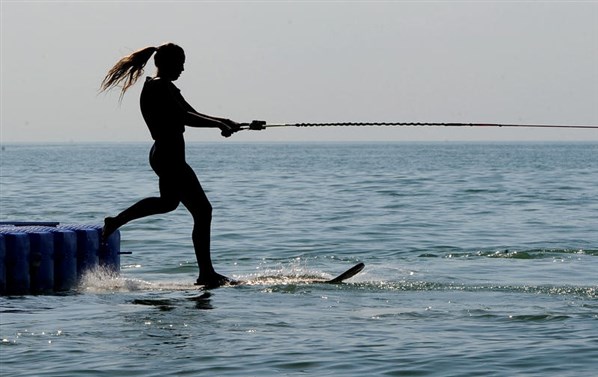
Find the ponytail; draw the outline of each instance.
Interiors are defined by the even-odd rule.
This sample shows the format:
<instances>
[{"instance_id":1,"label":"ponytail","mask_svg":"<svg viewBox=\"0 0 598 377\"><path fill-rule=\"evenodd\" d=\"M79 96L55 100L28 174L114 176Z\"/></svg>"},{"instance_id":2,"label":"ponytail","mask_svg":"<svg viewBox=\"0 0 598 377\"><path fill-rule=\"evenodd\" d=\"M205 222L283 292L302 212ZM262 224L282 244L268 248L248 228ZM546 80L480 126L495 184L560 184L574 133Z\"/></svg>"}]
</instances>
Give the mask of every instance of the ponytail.
<instances>
[{"instance_id":1,"label":"ponytail","mask_svg":"<svg viewBox=\"0 0 598 377\"><path fill-rule=\"evenodd\" d=\"M121 87L120 101L122 99L127 89L133 85L143 73L144 67L150 58L157 49L156 47L147 47L137 51L119 60L108 72L106 76L103 80L100 87L100 92L105 91L117 86L122 83Z\"/></svg>"}]
</instances>

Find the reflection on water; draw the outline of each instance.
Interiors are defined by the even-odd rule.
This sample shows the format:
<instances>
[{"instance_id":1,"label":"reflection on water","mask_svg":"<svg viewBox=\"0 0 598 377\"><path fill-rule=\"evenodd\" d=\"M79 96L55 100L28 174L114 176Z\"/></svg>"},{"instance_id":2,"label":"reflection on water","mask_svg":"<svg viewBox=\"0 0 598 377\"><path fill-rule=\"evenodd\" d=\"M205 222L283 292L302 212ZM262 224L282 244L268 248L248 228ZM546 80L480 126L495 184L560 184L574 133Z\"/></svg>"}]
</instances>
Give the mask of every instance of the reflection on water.
<instances>
[{"instance_id":1,"label":"reflection on water","mask_svg":"<svg viewBox=\"0 0 598 377\"><path fill-rule=\"evenodd\" d=\"M205 310L211 310L213 307L210 300L211 294L210 292L202 292L200 295L176 299L160 298L137 298L132 300L133 305L142 305L155 307L161 311L172 311L178 306L182 306L186 301L190 301L194 303L196 309Z\"/></svg>"}]
</instances>

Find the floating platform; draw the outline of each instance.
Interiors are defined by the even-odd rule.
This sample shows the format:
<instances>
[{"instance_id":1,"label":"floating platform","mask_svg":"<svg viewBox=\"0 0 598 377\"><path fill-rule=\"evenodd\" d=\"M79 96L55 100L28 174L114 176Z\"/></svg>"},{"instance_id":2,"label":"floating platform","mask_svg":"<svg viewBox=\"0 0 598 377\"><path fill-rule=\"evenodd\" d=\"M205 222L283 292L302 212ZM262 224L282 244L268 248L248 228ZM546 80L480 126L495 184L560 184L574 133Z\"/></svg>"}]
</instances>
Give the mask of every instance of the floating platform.
<instances>
[{"instance_id":1,"label":"floating platform","mask_svg":"<svg viewBox=\"0 0 598 377\"><path fill-rule=\"evenodd\" d=\"M0 222L0 295L53 294L72 290L76 288L81 277L89 270L99 267L118 273L120 269L120 232L116 231L102 245L101 240L102 225L61 224L54 222Z\"/></svg>"}]
</instances>

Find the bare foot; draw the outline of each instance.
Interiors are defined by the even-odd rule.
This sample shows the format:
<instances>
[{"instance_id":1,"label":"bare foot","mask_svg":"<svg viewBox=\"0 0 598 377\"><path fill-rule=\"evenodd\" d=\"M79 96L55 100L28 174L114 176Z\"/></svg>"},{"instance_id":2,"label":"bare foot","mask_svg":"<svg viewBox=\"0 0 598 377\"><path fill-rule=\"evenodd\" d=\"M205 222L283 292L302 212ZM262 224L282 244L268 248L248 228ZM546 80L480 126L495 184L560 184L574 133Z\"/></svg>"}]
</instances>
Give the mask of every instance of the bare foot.
<instances>
[{"instance_id":1,"label":"bare foot","mask_svg":"<svg viewBox=\"0 0 598 377\"><path fill-rule=\"evenodd\" d=\"M196 281L195 285L200 285L207 289L215 288L226 285L235 285L239 284L239 282L222 275L214 272L213 274L198 277L197 281Z\"/></svg>"},{"instance_id":2,"label":"bare foot","mask_svg":"<svg viewBox=\"0 0 598 377\"><path fill-rule=\"evenodd\" d=\"M118 229L119 227L116 221L116 218L112 217L106 217L104 220L104 226L102 229L102 243L106 242L108 237Z\"/></svg>"}]
</instances>

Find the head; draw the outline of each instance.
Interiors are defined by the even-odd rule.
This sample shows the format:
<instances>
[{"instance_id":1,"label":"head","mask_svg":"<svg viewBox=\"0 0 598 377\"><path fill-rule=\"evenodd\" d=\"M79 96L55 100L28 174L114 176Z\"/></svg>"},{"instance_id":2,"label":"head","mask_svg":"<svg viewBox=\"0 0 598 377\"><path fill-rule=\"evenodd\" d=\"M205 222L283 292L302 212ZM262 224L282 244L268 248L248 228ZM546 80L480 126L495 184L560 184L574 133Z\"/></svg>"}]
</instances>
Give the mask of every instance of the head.
<instances>
[{"instance_id":1,"label":"head","mask_svg":"<svg viewBox=\"0 0 598 377\"><path fill-rule=\"evenodd\" d=\"M168 80L175 81L184 70L185 57L184 50L176 44L168 43L157 48L154 58L154 62L157 68L157 76Z\"/></svg>"},{"instance_id":2,"label":"head","mask_svg":"<svg viewBox=\"0 0 598 377\"><path fill-rule=\"evenodd\" d=\"M157 68L157 77L173 81L177 80L184 69L185 56L184 51L180 46L172 43L167 43L157 47L149 47L136 51L120 60L111 68L101 84L100 91L104 91L120 85L122 86L121 93L121 100L128 88L132 86L143 73L145 65L155 52L154 61Z\"/></svg>"}]
</instances>

